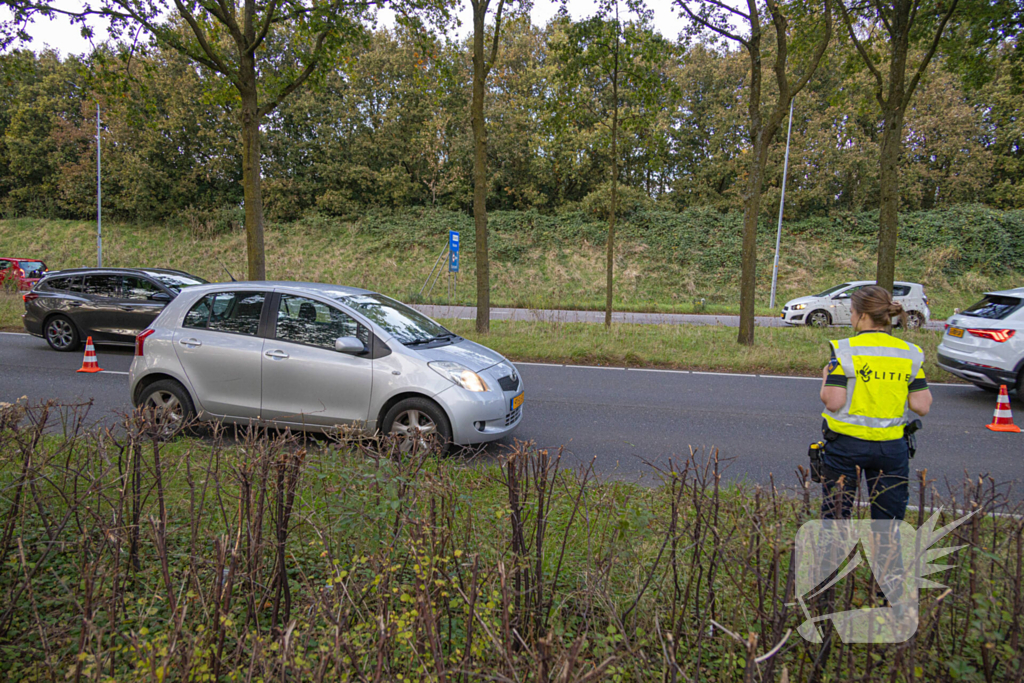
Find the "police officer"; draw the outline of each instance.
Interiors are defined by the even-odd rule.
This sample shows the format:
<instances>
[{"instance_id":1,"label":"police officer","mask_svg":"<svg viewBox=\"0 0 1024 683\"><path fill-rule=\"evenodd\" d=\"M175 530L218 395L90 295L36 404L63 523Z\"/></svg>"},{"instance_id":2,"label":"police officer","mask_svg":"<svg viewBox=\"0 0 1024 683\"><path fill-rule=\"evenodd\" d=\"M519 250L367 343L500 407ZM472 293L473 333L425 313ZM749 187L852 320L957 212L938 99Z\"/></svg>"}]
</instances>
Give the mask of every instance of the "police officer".
<instances>
[{"instance_id":1,"label":"police officer","mask_svg":"<svg viewBox=\"0 0 1024 683\"><path fill-rule=\"evenodd\" d=\"M908 501L909 450L904 434L909 409L922 417L928 413L932 400L922 367L924 356L922 348L890 335L892 318L899 318L906 330L907 315L886 289L869 284L852 295L852 324L856 334L852 338L831 342L832 360L824 369L820 397L825 406L823 429L826 441L822 462L823 484L822 516L826 519L849 518L861 471L865 475L873 519L903 519Z\"/></svg>"}]
</instances>

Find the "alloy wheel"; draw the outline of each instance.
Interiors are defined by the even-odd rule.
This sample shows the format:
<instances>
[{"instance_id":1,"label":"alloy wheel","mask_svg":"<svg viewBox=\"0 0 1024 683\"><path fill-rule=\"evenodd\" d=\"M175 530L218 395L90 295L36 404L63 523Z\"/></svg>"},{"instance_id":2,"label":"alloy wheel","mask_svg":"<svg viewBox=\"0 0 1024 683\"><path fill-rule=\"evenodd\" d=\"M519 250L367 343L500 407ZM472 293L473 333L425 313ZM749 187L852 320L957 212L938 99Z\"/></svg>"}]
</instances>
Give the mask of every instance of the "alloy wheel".
<instances>
[{"instance_id":1,"label":"alloy wheel","mask_svg":"<svg viewBox=\"0 0 1024 683\"><path fill-rule=\"evenodd\" d=\"M169 391L163 390L153 391L147 398L143 407L148 411L152 411L156 420L161 426L161 433L165 436L173 436L182 426L185 415L185 408L177 397Z\"/></svg>"},{"instance_id":2,"label":"alloy wheel","mask_svg":"<svg viewBox=\"0 0 1024 683\"><path fill-rule=\"evenodd\" d=\"M47 336L53 345L62 349L67 348L74 342L74 331L70 324L66 319L58 318L50 322L47 327Z\"/></svg>"},{"instance_id":3,"label":"alloy wheel","mask_svg":"<svg viewBox=\"0 0 1024 683\"><path fill-rule=\"evenodd\" d=\"M827 313L820 310L818 310L811 313L808 319L809 325L816 327L827 327L829 324L829 319Z\"/></svg>"},{"instance_id":4,"label":"alloy wheel","mask_svg":"<svg viewBox=\"0 0 1024 683\"><path fill-rule=\"evenodd\" d=\"M400 451L404 453L411 452L415 447L419 450L426 450L430 448L429 438L437 432L437 426L431 417L424 412L416 409L408 409L396 416L392 424L391 434L397 435L401 443Z\"/></svg>"}]
</instances>

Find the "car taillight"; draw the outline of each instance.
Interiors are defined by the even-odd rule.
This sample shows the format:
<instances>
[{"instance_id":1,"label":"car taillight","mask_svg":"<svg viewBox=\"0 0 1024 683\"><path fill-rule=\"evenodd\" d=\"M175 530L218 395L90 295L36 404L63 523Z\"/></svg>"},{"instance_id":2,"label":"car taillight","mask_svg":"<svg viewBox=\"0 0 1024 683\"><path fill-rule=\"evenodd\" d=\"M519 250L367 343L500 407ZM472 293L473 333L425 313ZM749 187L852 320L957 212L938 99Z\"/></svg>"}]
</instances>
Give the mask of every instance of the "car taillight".
<instances>
[{"instance_id":1,"label":"car taillight","mask_svg":"<svg viewBox=\"0 0 1024 683\"><path fill-rule=\"evenodd\" d=\"M144 330L136 336L136 346L135 355L140 357L144 355L144 343L146 338L156 332L153 328Z\"/></svg>"},{"instance_id":2,"label":"car taillight","mask_svg":"<svg viewBox=\"0 0 1024 683\"><path fill-rule=\"evenodd\" d=\"M967 331L972 335L980 338L992 340L1001 343L1006 341L1013 337L1015 333L1015 330L1007 329L998 330L978 329L968 329Z\"/></svg>"},{"instance_id":3,"label":"car taillight","mask_svg":"<svg viewBox=\"0 0 1024 683\"><path fill-rule=\"evenodd\" d=\"M27 303L38 298L38 294L30 291L23 295L23 302Z\"/></svg>"}]
</instances>

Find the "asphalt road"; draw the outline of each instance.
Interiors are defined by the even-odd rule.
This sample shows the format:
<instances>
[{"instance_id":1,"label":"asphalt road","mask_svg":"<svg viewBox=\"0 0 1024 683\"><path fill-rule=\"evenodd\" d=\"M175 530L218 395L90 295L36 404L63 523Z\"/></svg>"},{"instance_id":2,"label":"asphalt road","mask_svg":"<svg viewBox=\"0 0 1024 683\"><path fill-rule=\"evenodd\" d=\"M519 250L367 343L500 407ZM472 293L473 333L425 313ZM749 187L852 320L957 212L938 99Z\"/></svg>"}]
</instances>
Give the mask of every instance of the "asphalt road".
<instances>
[{"instance_id":1,"label":"asphalt road","mask_svg":"<svg viewBox=\"0 0 1024 683\"><path fill-rule=\"evenodd\" d=\"M638 324L673 325L717 325L731 327L739 327L739 315L655 313L628 312L612 312L613 322ZM491 320L536 321L570 323L586 322L591 323L604 323L604 311L507 308L491 308ZM430 317L442 319L454 319L476 320L476 306L454 306L418 304L413 306ZM788 327L778 316L755 316L755 325L761 327ZM943 330L943 322L933 320L925 325L926 329Z\"/></svg>"},{"instance_id":2,"label":"asphalt road","mask_svg":"<svg viewBox=\"0 0 1024 683\"><path fill-rule=\"evenodd\" d=\"M717 448L728 462L725 479L768 483L771 475L783 486L795 483L794 469L805 462L807 445L820 435L819 379L527 364L519 364L526 388L525 418L515 437L549 448L564 446L569 464L587 464L596 456L596 469L604 478L649 479L651 469L644 461L664 464L670 456L688 453L690 448ZM1016 482L1015 489L1024 489L1024 435L993 433L983 427L991 420L995 397L968 385L934 385L935 402L919 438L919 452L911 471L927 467L929 477L959 483L967 470L973 475L990 475L997 483ZM129 408L126 373L132 360L132 350L98 347L99 365L109 372L93 375L76 373L82 356L52 352L43 340L20 334L0 333L0 401L59 399L66 401L95 401L89 419L108 422ZM1020 425L1019 402L1014 403Z\"/></svg>"}]
</instances>

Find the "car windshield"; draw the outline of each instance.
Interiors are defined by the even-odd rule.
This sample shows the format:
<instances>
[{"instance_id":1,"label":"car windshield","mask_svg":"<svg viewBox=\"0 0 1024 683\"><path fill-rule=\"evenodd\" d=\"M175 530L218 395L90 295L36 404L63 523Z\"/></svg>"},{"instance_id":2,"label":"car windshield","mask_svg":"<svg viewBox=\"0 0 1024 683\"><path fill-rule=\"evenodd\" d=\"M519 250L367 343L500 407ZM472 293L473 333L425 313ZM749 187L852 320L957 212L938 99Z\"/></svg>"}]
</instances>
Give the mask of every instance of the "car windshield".
<instances>
[{"instance_id":1,"label":"car windshield","mask_svg":"<svg viewBox=\"0 0 1024 683\"><path fill-rule=\"evenodd\" d=\"M358 294L338 298L338 300L354 308L392 335L400 342L404 344L418 343L453 335L450 331L408 306L380 294Z\"/></svg>"},{"instance_id":2,"label":"car windshield","mask_svg":"<svg viewBox=\"0 0 1024 683\"><path fill-rule=\"evenodd\" d=\"M1000 320L1004 319L1016 310L1021 307L1023 300L1015 297L1000 295L988 295L977 303L962 312L963 315L971 316L985 319Z\"/></svg>"},{"instance_id":3,"label":"car windshield","mask_svg":"<svg viewBox=\"0 0 1024 683\"><path fill-rule=\"evenodd\" d=\"M828 296L840 290L850 286L849 283L844 283L826 290L825 291L815 295L814 296L819 298Z\"/></svg>"},{"instance_id":4,"label":"car windshield","mask_svg":"<svg viewBox=\"0 0 1024 683\"><path fill-rule=\"evenodd\" d=\"M190 275L173 273L144 271L150 276L156 279L176 293L187 287L194 286L207 283L207 281L199 277Z\"/></svg>"}]
</instances>

